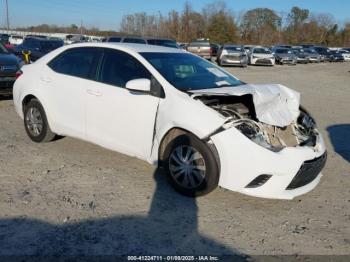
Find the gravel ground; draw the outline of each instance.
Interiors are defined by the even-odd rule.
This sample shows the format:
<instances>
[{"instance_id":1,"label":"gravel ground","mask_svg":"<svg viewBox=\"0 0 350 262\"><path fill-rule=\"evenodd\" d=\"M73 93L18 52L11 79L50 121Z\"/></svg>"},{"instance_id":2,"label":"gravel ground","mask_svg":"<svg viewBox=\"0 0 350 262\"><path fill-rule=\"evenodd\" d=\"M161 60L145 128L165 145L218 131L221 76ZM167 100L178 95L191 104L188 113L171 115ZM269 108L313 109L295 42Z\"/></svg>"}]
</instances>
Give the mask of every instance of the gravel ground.
<instances>
[{"instance_id":1,"label":"gravel ground","mask_svg":"<svg viewBox=\"0 0 350 262\"><path fill-rule=\"evenodd\" d=\"M219 188L210 194L196 200L184 197L175 192L166 182L162 172L142 161L104 149L94 145L71 138L65 138L46 144L36 144L31 142L25 133L22 122L15 113L11 100L0 100L0 255L122 255L201 254L292 255L350 255L350 64L320 64L289 66L234 68L226 68L247 83L281 83L302 93L302 104L313 113L325 138L329 153L329 157L321 183L312 192L290 201L260 199L246 196Z\"/></svg>"}]
</instances>

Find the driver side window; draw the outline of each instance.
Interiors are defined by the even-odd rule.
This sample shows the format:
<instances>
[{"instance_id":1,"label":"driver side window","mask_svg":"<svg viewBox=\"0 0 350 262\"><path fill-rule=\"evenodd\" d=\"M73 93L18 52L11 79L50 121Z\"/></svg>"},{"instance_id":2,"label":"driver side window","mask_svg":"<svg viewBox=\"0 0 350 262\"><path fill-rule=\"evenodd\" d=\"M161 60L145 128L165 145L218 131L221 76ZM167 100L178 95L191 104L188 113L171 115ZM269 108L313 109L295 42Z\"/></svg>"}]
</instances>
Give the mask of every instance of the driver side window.
<instances>
[{"instance_id":1,"label":"driver side window","mask_svg":"<svg viewBox=\"0 0 350 262\"><path fill-rule=\"evenodd\" d=\"M118 50L105 50L103 60L101 64L100 75L99 73L98 81L107 84L113 85L119 87L125 88L126 83L131 80L142 78L151 79L151 75L149 71L135 58L128 54Z\"/></svg>"}]
</instances>

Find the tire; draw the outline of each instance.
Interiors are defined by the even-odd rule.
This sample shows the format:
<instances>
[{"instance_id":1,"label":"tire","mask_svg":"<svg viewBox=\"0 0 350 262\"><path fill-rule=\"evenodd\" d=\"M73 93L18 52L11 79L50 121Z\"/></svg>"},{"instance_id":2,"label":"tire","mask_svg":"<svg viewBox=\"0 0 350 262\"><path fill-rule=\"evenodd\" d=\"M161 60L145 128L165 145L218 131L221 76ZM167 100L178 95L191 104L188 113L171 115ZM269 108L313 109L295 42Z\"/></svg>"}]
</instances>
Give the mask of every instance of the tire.
<instances>
[{"instance_id":1,"label":"tire","mask_svg":"<svg viewBox=\"0 0 350 262\"><path fill-rule=\"evenodd\" d=\"M192 134L185 134L177 137L167 145L164 154L165 158L164 165L167 175L168 180L175 190L186 196L193 197L205 195L212 191L217 187L219 179L219 167L214 155L210 148L203 142ZM183 172L180 164L185 165L185 168L190 168ZM192 153L187 155L185 154L192 150ZM191 156L195 159L191 161ZM181 155L182 160L180 159L179 154Z\"/></svg>"},{"instance_id":2,"label":"tire","mask_svg":"<svg viewBox=\"0 0 350 262\"><path fill-rule=\"evenodd\" d=\"M50 142L55 138L55 134L51 130L48 124L46 114L41 104L37 99L32 99L26 106L24 112L24 123L25 129L27 133L31 140L37 143L46 142Z\"/></svg>"}]
</instances>

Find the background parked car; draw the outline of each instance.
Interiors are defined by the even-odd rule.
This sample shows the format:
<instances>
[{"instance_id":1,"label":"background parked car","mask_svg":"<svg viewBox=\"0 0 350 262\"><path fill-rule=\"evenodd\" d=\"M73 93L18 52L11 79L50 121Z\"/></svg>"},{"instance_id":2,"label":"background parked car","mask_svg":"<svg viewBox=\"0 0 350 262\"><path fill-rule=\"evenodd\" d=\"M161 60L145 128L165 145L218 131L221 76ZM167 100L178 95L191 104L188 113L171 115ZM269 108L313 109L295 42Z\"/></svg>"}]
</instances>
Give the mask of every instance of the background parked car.
<instances>
[{"instance_id":1,"label":"background parked car","mask_svg":"<svg viewBox=\"0 0 350 262\"><path fill-rule=\"evenodd\" d=\"M253 45L245 45L243 46L245 51L247 55L251 54L252 49L256 46Z\"/></svg>"},{"instance_id":2,"label":"background parked car","mask_svg":"<svg viewBox=\"0 0 350 262\"><path fill-rule=\"evenodd\" d=\"M207 40L198 40L190 42L187 46L187 51L202 57L206 59L211 60L212 58L212 48L209 41Z\"/></svg>"},{"instance_id":3,"label":"background parked car","mask_svg":"<svg viewBox=\"0 0 350 262\"><path fill-rule=\"evenodd\" d=\"M24 37L19 35L11 35L9 38L9 43L13 45L19 45L23 43L23 41Z\"/></svg>"},{"instance_id":4,"label":"background parked car","mask_svg":"<svg viewBox=\"0 0 350 262\"><path fill-rule=\"evenodd\" d=\"M315 63L320 63L321 61L321 56L317 51L312 48L308 48L304 49L304 50L308 57L310 63L314 62Z\"/></svg>"},{"instance_id":5,"label":"background parked car","mask_svg":"<svg viewBox=\"0 0 350 262\"><path fill-rule=\"evenodd\" d=\"M296 65L297 63L297 58L293 53L291 49L285 48L280 48L278 47L273 50L276 62L277 63L281 65L285 64Z\"/></svg>"},{"instance_id":6,"label":"background parked car","mask_svg":"<svg viewBox=\"0 0 350 262\"><path fill-rule=\"evenodd\" d=\"M220 66L223 65L237 65L242 67L246 67L248 63L248 57L242 45L224 45L219 49L217 57L217 62Z\"/></svg>"},{"instance_id":7,"label":"background parked car","mask_svg":"<svg viewBox=\"0 0 350 262\"><path fill-rule=\"evenodd\" d=\"M332 60L332 55L329 48L321 46L315 46L311 48L313 49L311 50L314 50L319 54L324 57L324 61L328 61ZM321 59L322 61L322 58Z\"/></svg>"},{"instance_id":8,"label":"background parked car","mask_svg":"<svg viewBox=\"0 0 350 262\"><path fill-rule=\"evenodd\" d=\"M256 65L266 65L273 66L275 63L275 58L269 49L265 47L260 46L256 46L251 49L251 51L249 51L248 58L249 64Z\"/></svg>"},{"instance_id":9,"label":"background parked car","mask_svg":"<svg viewBox=\"0 0 350 262\"><path fill-rule=\"evenodd\" d=\"M305 50L301 48L292 48L292 52L293 52L297 59L297 63L302 63L306 64L309 63L309 58L307 53L303 51Z\"/></svg>"},{"instance_id":10,"label":"background parked car","mask_svg":"<svg viewBox=\"0 0 350 262\"><path fill-rule=\"evenodd\" d=\"M341 53L337 50L332 50L330 51L332 55L331 58L330 62L344 62L345 60L343 54Z\"/></svg>"},{"instance_id":11,"label":"background parked car","mask_svg":"<svg viewBox=\"0 0 350 262\"><path fill-rule=\"evenodd\" d=\"M343 55L344 59L344 61L350 61L350 52L348 50L342 49L338 51L340 52L338 53L341 53Z\"/></svg>"},{"instance_id":12,"label":"background parked car","mask_svg":"<svg viewBox=\"0 0 350 262\"><path fill-rule=\"evenodd\" d=\"M218 53L218 52L221 47L220 45L215 43L211 43L210 45L211 47L212 57L217 57Z\"/></svg>"},{"instance_id":13,"label":"background parked car","mask_svg":"<svg viewBox=\"0 0 350 262\"><path fill-rule=\"evenodd\" d=\"M17 72L20 68L20 62L18 58L13 54L9 53L7 49L0 43L0 95L11 95L12 93L13 83L15 82L16 78L16 74Z\"/></svg>"},{"instance_id":14,"label":"background parked car","mask_svg":"<svg viewBox=\"0 0 350 262\"><path fill-rule=\"evenodd\" d=\"M63 40L53 40L38 38L25 38L22 44L17 46L16 46L14 50L16 55L22 57L22 51L29 51L31 52L30 59L31 61L35 61L40 58L44 55L64 45L64 44Z\"/></svg>"}]
</instances>

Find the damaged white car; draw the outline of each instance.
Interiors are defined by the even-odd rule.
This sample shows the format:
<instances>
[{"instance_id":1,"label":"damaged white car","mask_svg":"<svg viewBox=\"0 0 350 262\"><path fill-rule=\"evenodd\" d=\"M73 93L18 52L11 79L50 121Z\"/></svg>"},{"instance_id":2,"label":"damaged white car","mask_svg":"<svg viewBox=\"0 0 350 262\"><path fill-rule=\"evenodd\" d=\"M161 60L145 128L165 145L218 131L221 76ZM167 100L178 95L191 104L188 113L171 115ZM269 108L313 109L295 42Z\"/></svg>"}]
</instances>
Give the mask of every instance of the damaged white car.
<instances>
[{"instance_id":1,"label":"damaged white car","mask_svg":"<svg viewBox=\"0 0 350 262\"><path fill-rule=\"evenodd\" d=\"M46 142L52 140L56 135L70 136L89 141L107 148L146 160L150 163L163 166L171 183L176 190L188 196L199 196L210 192L218 186L253 196L270 198L291 199L312 190L319 183L326 160L325 145L313 119L308 112L299 105L299 93L280 85L255 85L245 84L221 68L199 57L182 50L138 44L93 43L65 46L50 53L34 63L23 67L23 73L17 80L14 87L14 101L16 110L23 119L26 132L34 142Z\"/></svg>"}]
</instances>

